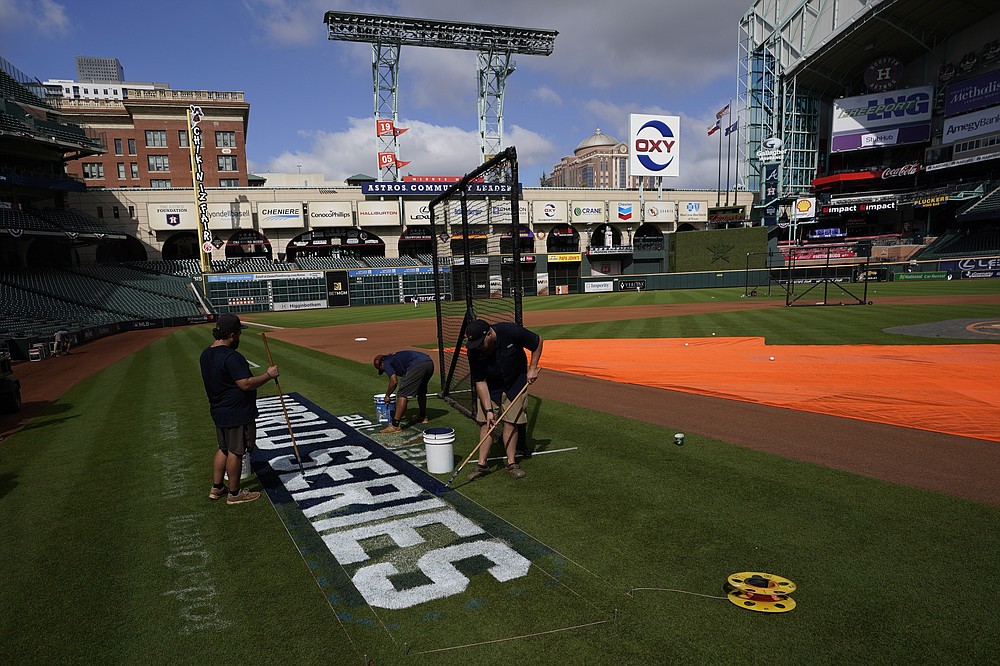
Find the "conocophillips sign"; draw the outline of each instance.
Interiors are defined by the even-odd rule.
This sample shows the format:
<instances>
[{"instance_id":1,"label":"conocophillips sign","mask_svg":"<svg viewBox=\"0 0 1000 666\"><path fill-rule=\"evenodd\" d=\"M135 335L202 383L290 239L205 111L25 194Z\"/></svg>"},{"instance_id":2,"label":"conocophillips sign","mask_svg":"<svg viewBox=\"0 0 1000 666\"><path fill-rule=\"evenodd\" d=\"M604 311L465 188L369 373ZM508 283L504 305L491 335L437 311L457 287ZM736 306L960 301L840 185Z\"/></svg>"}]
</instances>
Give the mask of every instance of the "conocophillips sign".
<instances>
[{"instance_id":1,"label":"conocophillips sign","mask_svg":"<svg viewBox=\"0 0 1000 666\"><path fill-rule=\"evenodd\" d=\"M633 176L662 176L675 177L679 176L680 152L680 120L678 116L660 116L637 114L630 114L629 149L629 174Z\"/></svg>"}]
</instances>

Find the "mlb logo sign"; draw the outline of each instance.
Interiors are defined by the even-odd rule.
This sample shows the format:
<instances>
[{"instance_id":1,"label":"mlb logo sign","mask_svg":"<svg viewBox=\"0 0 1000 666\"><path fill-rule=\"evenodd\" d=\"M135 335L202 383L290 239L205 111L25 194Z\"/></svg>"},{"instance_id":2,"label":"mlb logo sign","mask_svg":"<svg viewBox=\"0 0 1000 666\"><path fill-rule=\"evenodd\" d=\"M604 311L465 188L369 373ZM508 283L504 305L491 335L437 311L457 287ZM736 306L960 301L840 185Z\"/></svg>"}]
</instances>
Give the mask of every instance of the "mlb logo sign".
<instances>
[{"instance_id":1,"label":"mlb logo sign","mask_svg":"<svg viewBox=\"0 0 1000 666\"><path fill-rule=\"evenodd\" d=\"M172 226L178 226L180 223L180 214L176 213L166 213L166 221L167 225Z\"/></svg>"},{"instance_id":2,"label":"mlb logo sign","mask_svg":"<svg viewBox=\"0 0 1000 666\"><path fill-rule=\"evenodd\" d=\"M619 202L618 205L618 219L623 221L627 221L632 219L633 209L633 204L630 202Z\"/></svg>"}]
</instances>

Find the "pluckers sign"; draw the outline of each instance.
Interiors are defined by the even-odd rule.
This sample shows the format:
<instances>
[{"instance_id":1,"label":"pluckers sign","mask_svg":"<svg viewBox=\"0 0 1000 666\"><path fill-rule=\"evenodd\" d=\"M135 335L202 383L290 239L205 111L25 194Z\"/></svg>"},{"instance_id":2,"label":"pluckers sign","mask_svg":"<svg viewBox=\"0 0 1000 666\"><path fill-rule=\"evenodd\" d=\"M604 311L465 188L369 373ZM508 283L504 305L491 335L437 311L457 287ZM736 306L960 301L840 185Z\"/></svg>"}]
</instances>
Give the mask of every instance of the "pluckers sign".
<instances>
[{"instance_id":1,"label":"pluckers sign","mask_svg":"<svg viewBox=\"0 0 1000 666\"><path fill-rule=\"evenodd\" d=\"M923 86L894 91L834 100L833 106L832 137L831 152L842 152L876 148L880 147L925 142L930 140L933 87Z\"/></svg>"}]
</instances>

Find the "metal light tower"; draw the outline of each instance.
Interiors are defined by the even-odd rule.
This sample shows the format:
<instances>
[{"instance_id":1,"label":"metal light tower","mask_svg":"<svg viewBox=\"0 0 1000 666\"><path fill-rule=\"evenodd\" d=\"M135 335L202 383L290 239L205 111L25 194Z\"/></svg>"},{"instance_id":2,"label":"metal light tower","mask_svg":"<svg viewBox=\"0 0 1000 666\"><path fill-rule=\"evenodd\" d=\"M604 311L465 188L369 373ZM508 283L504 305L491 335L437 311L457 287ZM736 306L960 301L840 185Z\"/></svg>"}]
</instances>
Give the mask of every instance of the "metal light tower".
<instances>
[{"instance_id":1,"label":"metal light tower","mask_svg":"<svg viewBox=\"0 0 1000 666\"><path fill-rule=\"evenodd\" d=\"M503 149L503 97L506 79L515 69L511 57L514 53L548 56L552 53L558 31L504 26L330 11L325 14L329 40L371 43L373 47L373 75L375 99L374 120L391 119L394 127L397 120L398 68L400 47L404 45L478 51L479 88L478 101L481 163ZM398 176L398 134L394 132L376 137L379 154L392 154L393 160L379 163L379 181L396 180Z\"/></svg>"}]
</instances>

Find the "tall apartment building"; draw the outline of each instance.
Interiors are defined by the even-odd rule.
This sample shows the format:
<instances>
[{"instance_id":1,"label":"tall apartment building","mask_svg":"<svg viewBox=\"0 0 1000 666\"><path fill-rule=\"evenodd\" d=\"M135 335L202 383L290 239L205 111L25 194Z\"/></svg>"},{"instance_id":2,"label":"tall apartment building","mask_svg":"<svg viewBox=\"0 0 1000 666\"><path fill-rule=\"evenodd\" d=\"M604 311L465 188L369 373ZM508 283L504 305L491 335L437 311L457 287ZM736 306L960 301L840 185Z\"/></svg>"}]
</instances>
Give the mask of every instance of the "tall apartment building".
<instances>
[{"instance_id":1,"label":"tall apartment building","mask_svg":"<svg viewBox=\"0 0 1000 666\"><path fill-rule=\"evenodd\" d=\"M200 106L205 115L201 125L205 137L202 153L205 187L244 187L248 185L248 171L246 159L246 140L250 104L245 101L243 92L174 90L162 83L103 83L51 80L44 83L48 102L62 113L66 120L83 126L102 135L109 150L104 155L87 157L67 162L67 172L84 180L89 187L129 188L162 188L193 187L187 128L187 111L192 104Z\"/></svg>"},{"instance_id":2,"label":"tall apartment building","mask_svg":"<svg viewBox=\"0 0 1000 666\"><path fill-rule=\"evenodd\" d=\"M124 70L118 58L110 58L83 56L76 56L77 79L82 82L124 82Z\"/></svg>"}]
</instances>

